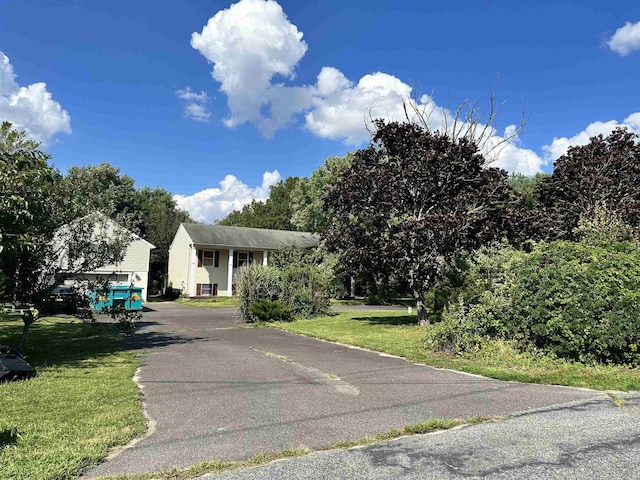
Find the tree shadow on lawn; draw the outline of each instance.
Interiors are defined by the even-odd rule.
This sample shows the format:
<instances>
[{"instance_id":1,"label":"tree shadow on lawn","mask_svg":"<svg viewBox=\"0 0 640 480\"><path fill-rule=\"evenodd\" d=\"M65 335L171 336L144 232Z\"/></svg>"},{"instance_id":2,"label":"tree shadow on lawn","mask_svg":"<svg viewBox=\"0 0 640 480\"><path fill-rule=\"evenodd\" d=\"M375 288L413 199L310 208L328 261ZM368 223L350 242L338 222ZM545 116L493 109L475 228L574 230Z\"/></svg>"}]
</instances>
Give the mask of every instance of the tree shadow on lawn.
<instances>
[{"instance_id":1,"label":"tree shadow on lawn","mask_svg":"<svg viewBox=\"0 0 640 480\"><path fill-rule=\"evenodd\" d=\"M115 325L99 323L61 322L50 323L45 320L37 322L30 327L26 340L24 351L24 358L37 369L44 367L52 367L89 368L100 365L100 362L90 362L126 350L150 349L179 343L188 343L203 340L203 338L151 332L133 335L119 340L115 332ZM0 323L0 344L15 345L19 343L22 330L22 322L13 322L9 325Z\"/></svg>"},{"instance_id":2,"label":"tree shadow on lawn","mask_svg":"<svg viewBox=\"0 0 640 480\"><path fill-rule=\"evenodd\" d=\"M417 326L417 317L414 315L404 315L402 316L381 316L359 317L353 317L353 320L359 321L366 322L373 325L406 325Z\"/></svg>"}]
</instances>

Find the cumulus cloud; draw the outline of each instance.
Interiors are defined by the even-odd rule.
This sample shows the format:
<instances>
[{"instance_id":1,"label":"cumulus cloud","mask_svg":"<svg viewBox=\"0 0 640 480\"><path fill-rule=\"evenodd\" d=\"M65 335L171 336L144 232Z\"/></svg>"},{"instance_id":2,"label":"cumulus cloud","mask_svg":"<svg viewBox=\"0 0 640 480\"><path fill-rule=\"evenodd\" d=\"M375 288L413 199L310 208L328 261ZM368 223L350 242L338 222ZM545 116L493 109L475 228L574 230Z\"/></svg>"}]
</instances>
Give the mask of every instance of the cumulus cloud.
<instances>
[{"instance_id":1,"label":"cumulus cloud","mask_svg":"<svg viewBox=\"0 0 640 480\"><path fill-rule=\"evenodd\" d=\"M521 141L518 134L518 128L514 125L508 125L501 136L494 133L488 138L484 145L485 155L490 161L490 166L502 168L510 172L519 173L530 176L540 172L547 161L532 150L521 147Z\"/></svg>"},{"instance_id":2,"label":"cumulus cloud","mask_svg":"<svg viewBox=\"0 0 640 480\"><path fill-rule=\"evenodd\" d=\"M268 198L271 186L281 180L281 176L278 170L264 172L261 185L251 188L233 175L226 175L224 179L219 182L220 188L210 188L197 192L192 195L173 195L179 208L186 210L197 221L210 223L224 217L234 210L240 210L244 205L248 204L253 200L262 201Z\"/></svg>"},{"instance_id":3,"label":"cumulus cloud","mask_svg":"<svg viewBox=\"0 0 640 480\"><path fill-rule=\"evenodd\" d=\"M618 28L607 44L611 50L623 56L629 55L635 51L640 51L640 21L636 22L637 23L626 22L624 26Z\"/></svg>"},{"instance_id":4,"label":"cumulus cloud","mask_svg":"<svg viewBox=\"0 0 640 480\"><path fill-rule=\"evenodd\" d=\"M403 102L410 101L412 88L394 76L381 72L365 75L355 84L349 80L338 69L324 66L317 78L317 82L313 90L314 95L313 106L305 116L306 126L312 133L320 137L338 140L343 140L345 144L356 146L370 139L371 119L384 118L388 120L405 120ZM424 96L418 108L427 108L428 97Z\"/></svg>"},{"instance_id":5,"label":"cumulus cloud","mask_svg":"<svg viewBox=\"0 0 640 480\"><path fill-rule=\"evenodd\" d=\"M207 123L210 118L211 114L204 104L208 102L208 96L206 92L194 93L188 85L185 89L180 89L175 92L178 97L179 98L187 101L184 110L184 116L193 120Z\"/></svg>"},{"instance_id":6,"label":"cumulus cloud","mask_svg":"<svg viewBox=\"0 0 640 480\"><path fill-rule=\"evenodd\" d=\"M401 121L418 112L425 114L431 130L444 130L447 120L453 117L450 111L437 105L431 97L424 95L417 101L412 99L412 88L395 76L382 72L364 75L356 82L349 79L337 68L326 66L320 70L315 85L291 85L284 82L294 80L296 67L307 51L307 44L302 40L303 35L289 20L279 4L273 0L241 0L226 9L221 10L211 17L200 33L192 33L191 45L213 64L212 76L220 85L220 89L227 97L229 112L225 124L230 127L250 122L266 137L272 136L276 131L296 118L301 118L307 130L319 137L341 141L350 146L359 146L370 140L371 120L378 118ZM500 150L499 164L508 169L528 173L536 173L544 161L530 150L521 149L516 145L510 145ZM194 93L189 90L183 93L185 99L193 100ZM496 136L495 143L502 137Z\"/></svg>"},{"instance_id":7,"label":"cumulus cloud","mask_svg":"<svg viewBox=\"0 0 640 480\"><path fill-rule=\"evenodd\" d=\"M578 146L588 144L590 138L601 134L605 136L609 135L616 127L625 127L634 132L640 135L640 111L630 115L620 123L615 120L610 120L605 122L597 121L590 124L582 131L571 137L566 137L554 138L552 143L543 147L546 160L555 160L564 154L570 146Z\"/></svg>"},{"instance_id":8,"label":"cumulus cloud","mask_svg":"<svg viewBox=\"0 0 640 480\"><path fill-rule=\"evenodd\" d=\"M279 4L272 0L242 0L213 15L200 33L193 32L190 44L213 64L212 77L221 84L220 89L227 97L230 114L224 123L230 127L251 122L267 136L289 121L293 111L299 111L309 104L311 97L306 88L288 89L272 84L274 77L293 80L295 67L307 50L307 45L302 39L303 34L290 22ZM269 121L265 121L265 113L269 113ZM290 108L285 106L292 102Z\"/></svg>"},{"instance_id":9,"label":"cumulus cloud","mask_svg":"<svg viewBox=\"0 0 640 480\"><path fill-rule=\"evenodd\" d=\"M4 120L11 122L18 130L25 130L32 138L44 143L58 133L71 133L70 120L69 114L63 109L59 103L53 100L51 93L47 91L46 84L41 82L36 83L26 86L20 86L16 81L16 77L9 59L4 53L0 51L0 117Z\"/></svg>"}]
</instances>

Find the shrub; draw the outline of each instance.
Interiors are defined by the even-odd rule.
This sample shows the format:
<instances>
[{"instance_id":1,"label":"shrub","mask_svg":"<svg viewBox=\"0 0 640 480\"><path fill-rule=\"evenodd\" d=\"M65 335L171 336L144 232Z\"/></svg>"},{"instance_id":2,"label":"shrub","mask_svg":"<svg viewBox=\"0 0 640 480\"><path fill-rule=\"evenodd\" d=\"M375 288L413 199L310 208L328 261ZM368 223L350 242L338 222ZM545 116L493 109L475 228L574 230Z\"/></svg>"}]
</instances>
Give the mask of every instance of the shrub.
<instances>
[{"instance_id":1,"label":"shrub","mask_svg":"<svg viewBox=\"0 0 640 480\"><path fill-rule=\"evenodd\" d=\"M291 310L288 308L283 306L281 302L277 300L260 299L252 304L250 308L250 312L252 316L263 322L282 321L291 321Z\"/></svg>"},{"instance_id":2,"label":"shrub","mask_svg":"<svg viewBox=\"0 0 640 480\"><path fill-rule=\"evenodd\" d=\"M578 226L574 229L573 233L585 243L596 244L603 242L610 242L631 241L636 233L632 227L626 223L620 213L607 207L606 203L600 203L582 215L578 222Z\"/></svg>"},{"instance_id":3,"label":"shrub","mask_svg":"<svg viewBox=\"0 0 640 480\"><path fill-rule=\"evenodd\" d=\"M132 335L135 333L136 325L142 318L142 312L138 310L127 310L123 305L117 305L107 310L108 314L117 322L116 324L119 330L125 335Z\"/></svg>"},{"instance_id":4,"label":"shrub","mask_svg":"<svg viewBox=\"0 0 640 480\"><path fill-rule=\"evenodd\" d=\"M261 300L277 301L288 311L290 316L308 318L328 313L330 305L328 296L333 276L331 270L324 265L316 253L303 250L292 249L278 251L271 256L272 266L251 265L242 269L237 285L236 292L240 299L238 310L241 317L248 322L260 321L258 316L251 311L253 304Z\"/></svg>"},{"instance_id":5,"label":"shrub","mask_svg":"<svg viewBox=\"0 0 640 480\"><path fill-rule=\"evenodd\" d=\"M480 252L472 268L475 287L469 287L460 303L446 312L442 323L430 331L426 340L428 347L461 352L470 350L480 337L513 341L523 349L535 347L562 358L578 361L640 365L640 251L637 244L626 242L590 244L559 241L551 243L534 245L530 253L519 252L506 247Z\"/></svg>"},{"instance_id":6,"label":"shrub","mask_svg":"<svg viewBox=\"0 0 640 480\"><path fill-rule=\"evenodd\" d=\"M281 274L278 268L253 264L241 269L236 288L236 293L240 300L238 308L238 312L245 322L254 322L259 321L258 317L252 314L251 309L252 305L260 300L277 300L282 291Z\"/></svg>"},{"instance_id":7,"label":"shrub","mask_svg":"<svg viewBox=\"0 0 640 480\"><path fill-rule=\"evenodd\" d=\"M329 293L332 288L334 277L332 267L326 264L323 252L319 250L312 251L301 249L278 250L272 257L273 265L280 269L282 277L282 293L280 298L284 305L291 309L292 314L297 317L310 318L328 313L330 308Z\"/></svg>"}]
</instances>

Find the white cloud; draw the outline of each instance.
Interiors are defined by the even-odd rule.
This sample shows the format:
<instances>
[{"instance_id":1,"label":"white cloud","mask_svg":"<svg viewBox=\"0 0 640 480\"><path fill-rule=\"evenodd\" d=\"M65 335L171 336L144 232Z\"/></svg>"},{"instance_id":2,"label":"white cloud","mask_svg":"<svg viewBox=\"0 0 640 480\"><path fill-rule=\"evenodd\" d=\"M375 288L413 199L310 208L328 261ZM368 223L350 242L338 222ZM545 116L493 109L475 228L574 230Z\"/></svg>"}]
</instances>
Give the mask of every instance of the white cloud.
<instances>
[{"instance_id":1,"label":"white cloud","mask_svg":"<svg viewBox=\"0 0 640 480\"><path fill-rule=\"evenodd\" d=\"M220 85L220 90L227 96L229 115L224 124L231 127L250 122L268 138L298 115L303 115L305 127L315 136L341 141L350 146L359 146L370 140L371 120L380 118L390 121L404 121L408 112L411 121L419 111L431 130L451 129L452 112L436 104L430 96L424 95L417 100L412 99L412 88L395 76L381 72L364 75L356 82L350 80L338 69L326 66L318 73L316 85L289 85L273 82L278 75L284 80L292 80L295 75L295 68L307 51L307 44L302 40L303 34L290 22L279 4L273 0L241 0L227 9L221 10L211 17L200 33L192 33L191 45L213 64L212 76ZM540 170L546 161L531 150L521 148L514 137L515 142L497 150L495 164L511 171L532 174ZM487 148L505 139L491 129ZM194 94L189 89L184 95Z\"/></svg>"},{"instance_id":2,"label":"white cloud","mask_svg":"<svg viewBox=\"0 0 640 480\"><path fill-rule=\"evenodd\" d=\"M188 103L185 107L185 116L191 119L202 122L208 122L211 115L211 113L202 105L194 103Z\"/></svg>"},{"instance_id":3,"label":"white cloud","mask_svg":"<svg viewBox=\"0 0 640 480\"><path fill-rule=\"evenodd\" d=\"M16 129L24 130L32 137L38 141L45 142L58 133L71 133L70 120L69 114L62 108L60 104L52 99L51 93L47 91L45 83L39 82L26 86L21 86L15 81L16 76L8 57L0 51L0 118L4 121L10 121Z\"/></svg>"},{"instance_id":4,"label":"white cloud","mask_svg":"<svg viewBox=\"0 0 640 480\"><path fill-rule=\"evenodd\" d=\"M530 149L520 148L521 141L518 135L518 128L514 125L510 125L506 127L502 136L493 134L488 139L484 147L486 158L491 159L490 166L502 168L510 172L515 172L530 176L535 174L541 171L541 167L548 162Z\"/></svg>"},{"instance_id":5,"label":"white cloud","mask_svg":"<svg viewBox=\"0 0 640 480\"><path fill-rule=\"evenodd\" d=\"M303 34L290 22L279 4L272 0L242 0L221 11L209 19L201 33L192 33L191 45L213 64L212 77L221 84L220 89L227 96L230 115L224 122L230 128L250 121L267 136L289 120L292 108L283 108L291 100L297 109L303 108L310 100L310 96L299 89L291 90L272 86L272 80L276 75L293 80L295 67L307 50L307 45L302 39ZM270 107L271 115L268 122L261 113Z\"/></svg>"},{"instance_id":6,"label":"white cloud","mask_svg":"<svg viewBox=\"0 0 640 480\"><path fill-rule=\"evenodd\" d=\"M306 126L314 134L323 138L342 140L348 145L358 146L370 138L371 119L384 118L390 120L403 120L405 115L402 103L410 97L412 88L394 76L380 72L364 75L356 86L351 82L337 69L330 67L324 67L318 76L312 108L306 115Z\"/></svg>"},{"instance_id":7,"label":"white cloud","mask_svg":"<svg viewBox=\"0 0 640 480\"><path fill-rule=\"evenodd\" d=\"M276 75L291 80L295 75L295 68L307 50L307 44L302 40L303 34L290 22L279 4L273 0L241 0L227 9L221 10L214 15L200 33L192 33L191 45L213 64L212 77L220 83L220 89L227 97L230 114L224 123L230 127L250 122L268 138L298 115L303 114L306 128L315 136L342 141L349 146L358 146L370 140L371 120L378 118L401 121L406 119L405 103L409 106L408 113L415 116L414 110L424 113L432 130L444 129L447 118L452 119L451 112L439 106L426 94L417 102L411 99L412 88L393 75L377 72L365 75L356 83L350 80L337 68L323 67L315 85L288 85L272 82ZM500 166L528 173L539 171L542 160L531 151L509 146L500 152ZM194 93L188 88L180 92L182 97L190 101L195 100ZM517 157L520 151L524 152L522 158Z\"/></svg>"},{"instance_id":8,"label":"white cloud","mask_svg":"<svg viewBox=\"0 0 640 480\"><path fill-rule=\"evenodd\" d=\"M205 123L209 121L211 114L209 110L203 105L209 101L207 93L203 91L199 93L193 92L189 86L184 89L180 89L175 92L178 97L187 101L184 110L184 115L186 118Z\"/></svg>"},{"instance_id":9,"label":"white cloud","mask_svg":"<svg viewBox=\"0 0 640 480\"><path fill-rule=\"evenodd\" d=\"M220 188L210 188L197 192L192 195L173 195L179 208L186 210L197 221L210 223L224 217L234 210L239 210L253 200L262 201L268 198L271 186L281 180L281 176L278 170L263 173L262 184L254 188L248 186L233 175L226 175L224 179L219 182Z\"/></svg>"},{"instance_id":10,"label":"white cloud","mask_svg":"<svg viewBox=\"0 0 640 480\"><path fill-rule=\"evenodd\" d=\"M634 132L640 135L640 111L630 115L620 123L615 120L610 120L606 122L598 121L589 124L584 130L569 138L568 137L554 138L551 144L544 146L543 149L547 160L555 160L564 154L570 146L576 146L585 145L589 143L590 138L601 134L605 136L609 135L616 127L625 127Z\"/></svg>"},{"instance_id":11,"label":"white cloud","mask_svg":"<svg viewBox=\"0 0 640 480\"><path fill-rule=\"evenodd\" d=\"M635 51L640 51L640 21L634 23L626 22L624 26L618 28L607 44L611 50L623 56L629 55Z\"/></svg>"},{"instance_id":12,"label":"white cloud","mask_svg":"<svg viewBox=\"0 0 640 480\"><path fill-rule=\"evenodd\" d=\"M193 92L189 86L184 89L180 89L176 91L176 95L180 98L189 101L195 102L204 103L208 101L208 97L207 93L203 91L199 93Z\"/></svg>"}]
</instances>

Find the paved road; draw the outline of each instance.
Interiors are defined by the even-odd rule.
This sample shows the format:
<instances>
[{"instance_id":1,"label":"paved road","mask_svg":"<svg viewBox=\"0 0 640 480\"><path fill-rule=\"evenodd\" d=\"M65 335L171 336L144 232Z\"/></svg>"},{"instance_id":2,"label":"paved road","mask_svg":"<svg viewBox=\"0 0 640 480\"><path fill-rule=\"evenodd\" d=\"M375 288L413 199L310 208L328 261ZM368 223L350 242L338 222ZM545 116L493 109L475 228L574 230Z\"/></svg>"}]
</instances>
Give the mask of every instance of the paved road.
<instances>
[{"instance_id":1,"label":"paved road","mask_svg":"<svg viewBox=\"0 0 640 480\"><path fill-rule=\"evenodd\" d=\"M481 479L502 480L558 479L567 480L634 480L640 478L640 395L626 395L626 406L621 408L604 399L581 401L559 407L552 407L507 418L502 420L429 435L420 435L362 448L314 453L304 457L273 462L263 466L232 471L224 474L201 476L199 480L256 480L261 479L298 480L312 479L377 480L416 479L427 480Z\"/></svg>"},{"instance_id":2,"label":"paved road","mask_svg":"<svg viewBox=\"0 0 640 480\"><path fill-rule=\"evenodd\" d=\"M88 473L86 477L165 470L174 467L185 467L206 460L240 460L262 453L305 446L312 448L383 432L434 418L459 418L502 415L572 401L606 397L596 392L567 388L505 382L409 363L400 359L307 338L273 329L247 328L235 317L232 309L199 309L171 304L150 304L155 311L145 313L139 333L126 345L147 352L139 375L149 416L155 425L154 431L144 439Z\"/></svg>"}]
</instances>

